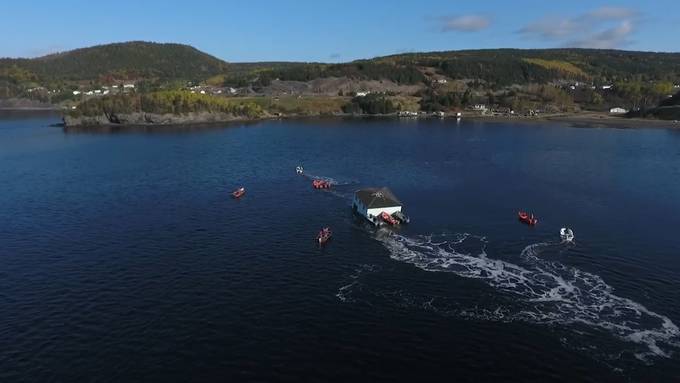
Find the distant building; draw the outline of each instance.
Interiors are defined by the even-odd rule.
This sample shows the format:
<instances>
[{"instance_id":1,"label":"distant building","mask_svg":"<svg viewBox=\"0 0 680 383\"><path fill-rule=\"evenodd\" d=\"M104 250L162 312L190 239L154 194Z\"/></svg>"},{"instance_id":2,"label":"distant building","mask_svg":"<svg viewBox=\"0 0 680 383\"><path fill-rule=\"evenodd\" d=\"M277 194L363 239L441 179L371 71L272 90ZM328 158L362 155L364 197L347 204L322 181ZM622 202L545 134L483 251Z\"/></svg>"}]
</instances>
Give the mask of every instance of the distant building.
<instances>
[{"instance_id":1,"label":"distant building","mask_svg":"<svg viewBox=\"0 0 680 383\"><path fill-rule=\"evenodd\" d=\"M448 82L447 79L439 78L441 79L437 79L435 82L439 84L446 84Z\"/></svg>"},{"instance_id":2,"label":"distant building","mask_svg":"<svg viewBox=\"0 0 680 383\"><path fill-rule=\"evenodd\" d=\"M81 92L77 90L76 90L72 92L73 95L77 95L81 94Z\"/></svg>"},{"instance_id":3,"label":"distant building","mask_svg":"<svg viewBox=\"0 0 680 383\"><path fill-rule=\"evenodd\" d=\"M364 97L371 93L368 91L363 91L361 92L357 92L356 95L358 97Z\"/></svg>"},{"instance_id":4,"label":"distant building","mask_svg":"<svg viewBox=\"0 0 680 383\"><path fill-rule=\"evenodd\" d=\"M473 106L473 110L480 111L486 111L488 109L486 105L482 104L476 104Z\"/></svg>"},{"instance_id":5,"label":"distant building","mask_svg":"<svg viewBox=\"0 0 680 383\"><path fill-rule=\"evenodd\" d=\"M628 113L628 110L620 107L613 107L615 108L611 108L609 112L611 114L624 114Z\"/></svg>"},{"instance_id":6,"label":"distant building","mask_svg":"<svg viewBox=\"0 0 680 383\"><path fill-rule=\"evenodd\" d=\"M135 88L135 84L124 84L123 87L125 89L133 89Z\"/></svg>"},{"instance_id":7,"label":"distant building","mask_svg":"<svg viewBox=\"0 0 680 383\"><path fill-rule=\"evenodd\" d=\"M418 116L418 112L412 111L399 111L398 114L399 117L416 117Z\"/></svg>"},{"instance_id":8,"label":"distant building","mask_svg":"<svg viewBox=\"0 0 680 383\"><path fill-rule=\"evenodd\" d=\"M604 90L609 90L613 88L615 86L611 85L605 85L601 86L601 89Z\"/></svg>"}]
</instances>

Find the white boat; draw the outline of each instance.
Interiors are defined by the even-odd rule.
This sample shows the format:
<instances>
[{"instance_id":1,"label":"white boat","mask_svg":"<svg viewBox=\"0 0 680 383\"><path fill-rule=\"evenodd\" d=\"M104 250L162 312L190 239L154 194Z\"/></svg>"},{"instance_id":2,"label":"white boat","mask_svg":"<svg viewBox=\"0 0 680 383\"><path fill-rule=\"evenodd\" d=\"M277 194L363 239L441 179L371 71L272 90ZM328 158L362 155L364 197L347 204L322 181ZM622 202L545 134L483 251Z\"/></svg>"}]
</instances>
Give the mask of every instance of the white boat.
<instances>
[{"instance_id":1,"label":"white boat","mask_svg":"<svg viewBox=\"0 0 680 383\"><path fill-rule=\"evenodd\" d=\"M304 172L304 170L302 166L297 166L296 169L296 173L299 174L303 174Z\"/></svg>"},{"instance_id":2,"label":"white boat","mask_svg":"<svg viewBox=\"0 0 680 383\"><path fill-rule=\"evenodd\" d=\"M574 235L573 231L569 228L561 228L560 231L560 236L563 241L568 242L572 242L574 239Z\"/></svg>"}]
</instances>

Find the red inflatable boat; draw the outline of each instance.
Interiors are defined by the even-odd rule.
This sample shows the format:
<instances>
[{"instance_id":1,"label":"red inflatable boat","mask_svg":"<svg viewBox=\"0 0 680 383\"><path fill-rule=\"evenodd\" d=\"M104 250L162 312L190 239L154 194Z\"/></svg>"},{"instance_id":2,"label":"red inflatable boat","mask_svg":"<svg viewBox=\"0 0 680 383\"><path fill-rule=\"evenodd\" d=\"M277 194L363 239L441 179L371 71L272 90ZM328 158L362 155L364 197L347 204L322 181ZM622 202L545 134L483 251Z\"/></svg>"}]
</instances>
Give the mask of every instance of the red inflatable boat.
<instances>
[{"instance_id":1,"label":"red inflatable boat","mask_svg":"<svg viewBox=\"0 0 680 383\"><path fill-rule=\"evenodd\" d=\"M399 221L398 221L393 217L386 212L382 212L380 215L380 218L386 223L392 226L395 226L399 224Z\"/></svg>"},{"instance_id":2,"label":"red inflatable boat","mask_svg":"<svg viewBox=\"0 0 680 383\"><path fill-rule=\"evenodd\" d=\"M241 197L245 194L245 189L242 187L232 192L232 196L237 199Z\"/></svg>"},{"instance_id":3,"label":"red inflatable boat","mask_svg":"<svg viewBox=\"0 0 680 383\"><path fill-rule=\"evenodd\" d=\"M332 235L332 233L329 227L328 227L321 229L317 236L318 244L323 245L329 241Z\"/></svg>"},{"instance_id":4,"label":"red inflatable boat","mask_svg":"<svg viewBox=\"0 0 680 383\"><path fill-rule=\"evenodd\" d=\"M331 187L331 185L328 181L319 179L314 179L316 180L313 180L312 184L315 189L327 189Z\"/></svg>"},{"instance_id":5,"label":"red inflatable boat","mask_svg":"<svg viewBox=\"0 0 680 383\"><path fill-rule=\"evenodd\" d=\"M537 224L538 220L534 215L526 212L522 211L518 212L518 217L520 221L531 226L533 226Z\"/></svg>"}]
</instances>

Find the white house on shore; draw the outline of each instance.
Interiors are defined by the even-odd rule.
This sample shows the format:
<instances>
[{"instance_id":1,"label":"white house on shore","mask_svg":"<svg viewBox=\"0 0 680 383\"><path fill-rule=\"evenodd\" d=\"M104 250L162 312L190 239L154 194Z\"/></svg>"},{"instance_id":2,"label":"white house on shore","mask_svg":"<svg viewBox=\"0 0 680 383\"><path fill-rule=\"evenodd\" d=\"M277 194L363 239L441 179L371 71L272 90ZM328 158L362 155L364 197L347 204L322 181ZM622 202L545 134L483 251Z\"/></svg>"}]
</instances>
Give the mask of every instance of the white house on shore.
<instances>
[{"instance_id":1,"label":"white house on shore","mask_svg":"<svg viewBox=\"0 0 680 383\"><path fill-rule=\"evenodd\" d=\"M609 110L610 115L611 114L624 114L628 113L628 110L620 107L614 107Z\"/></svg>"},{"instance_id":2,"label":"white house on shore","mask_svg":"<svg viewBox=\"0 0 680 383\"><path fill-rule=\"evenodd\" d=\"M402 211L402 204L388 188L385 187L381 188L370 188L359 190L355 193L352 204L353 210L365 218L372 223L376 225L381 222L379 216L384 212L390 215Z\"/></svg>"}]
</instances>

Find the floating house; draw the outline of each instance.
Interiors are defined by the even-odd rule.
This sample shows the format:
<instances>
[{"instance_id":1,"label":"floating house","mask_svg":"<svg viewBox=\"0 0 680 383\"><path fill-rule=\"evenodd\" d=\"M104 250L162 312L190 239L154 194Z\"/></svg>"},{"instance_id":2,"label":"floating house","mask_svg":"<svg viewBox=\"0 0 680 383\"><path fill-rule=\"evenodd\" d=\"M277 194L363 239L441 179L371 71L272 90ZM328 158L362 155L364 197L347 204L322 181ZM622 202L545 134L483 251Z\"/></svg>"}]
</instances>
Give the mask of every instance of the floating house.
<instances>
[{"instance_id":1,"label":"floating house","mask_svg":"<svg viewBox=\"0 0 680 383\"><path fill-rule=\"evenodd\" d=\"M358 214L364 217L373 224L378 225L382 223L381 216L383 212L391 216L402 213L402 204L392 192L387 187L381 188L370 188L359 190L354 195L352 206L354 211Z\"/></svg>"}]
</instances>

